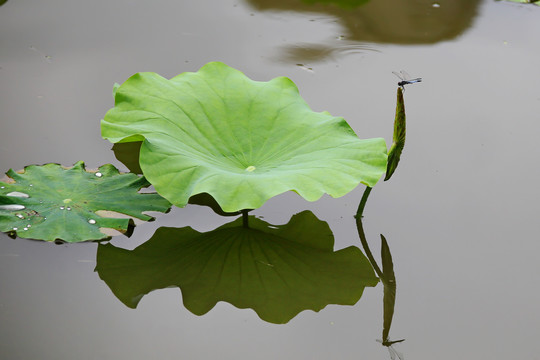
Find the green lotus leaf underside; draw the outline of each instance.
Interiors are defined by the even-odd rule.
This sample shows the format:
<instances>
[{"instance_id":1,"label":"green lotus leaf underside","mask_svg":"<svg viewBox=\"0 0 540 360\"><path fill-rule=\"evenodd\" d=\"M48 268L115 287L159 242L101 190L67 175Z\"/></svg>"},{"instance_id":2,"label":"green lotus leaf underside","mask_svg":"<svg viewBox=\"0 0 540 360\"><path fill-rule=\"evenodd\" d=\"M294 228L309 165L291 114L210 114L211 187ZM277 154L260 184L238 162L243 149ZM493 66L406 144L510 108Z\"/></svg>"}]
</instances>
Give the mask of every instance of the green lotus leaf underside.
<instances>
[{"instance_id":1,"label":"green lotus leaf underside","mask_svg":"<svg viewBox=\"0 0 540 360\"><path fill-rule=\"evenodd\" d=\"M111 164L104 165L94 172L87 171L82 160L69 169L57 164L35 165L27 166L21 174L11 170L6 173L13 181L0 182L0 231L6 232L25 238L52 241L60 239L69 242L104 239L110 237L99 230L106 227L125 233L131 221L127 216L123 218L103 217L98 215L99 211L119 213L146 221L154 219L142 211L151 211L166 212L170 207L170 203L156 193L138 193L140 189L150 185L145 178L130 173L122 174Z\"/></svg>"},{"instance_id":2,"label":"green lotus leaf underside","mask_svg":"<svg viewBox=\"0 0 540 360\"><path fill-rule=\"evenodd\" d=\"M239 71L219 62L205 64L197 73L187 72L168 80L154 73L137 73L115 90L115 107L108 111L101 123L102 136L114 143L120 142L143 141L140 152L140 164L144 175L160 194L177 206L185 206L190 196L201 193L207 193L214 197L225 212L258 208L275 195L293 190L309 201L315 201L326 193L334 197L344 196L360 183L373 187L386 170L387 154L385 140L380 138L360 140L343 118L334 117L326 112L313 112L301 97L295 84L289 78L279 77L266 82L253 81Z\"/></svg>"},{"instance_id":3,"label":"green lotus leaf underside","mask_svg":"<svg viewBox=\"0 0 540 360\"><path fill-rule=\"evenodd\" d=\"M96 271L121 301L129 307L135 308L144 295L154 290L170 287L180 287L185 308L197 315L203 315L212 309L218 301L225 301L239 308L252 308L263 320L274 323L286 323L300 312L307 309L318 311L330 304L353 305L359 300L365 287L375 286L378 282L370 263L358 248L352 246L334 252L334 238L327 224L319 220L309 210L294 216L287 225L273 226L254 217L249 217L249 228L242 227L242 218L206 233L200 233L189 227L179 228L160 227L150 240L133 250L126 250L107 244L98 246Z\"/></svg>"}]
</instances>

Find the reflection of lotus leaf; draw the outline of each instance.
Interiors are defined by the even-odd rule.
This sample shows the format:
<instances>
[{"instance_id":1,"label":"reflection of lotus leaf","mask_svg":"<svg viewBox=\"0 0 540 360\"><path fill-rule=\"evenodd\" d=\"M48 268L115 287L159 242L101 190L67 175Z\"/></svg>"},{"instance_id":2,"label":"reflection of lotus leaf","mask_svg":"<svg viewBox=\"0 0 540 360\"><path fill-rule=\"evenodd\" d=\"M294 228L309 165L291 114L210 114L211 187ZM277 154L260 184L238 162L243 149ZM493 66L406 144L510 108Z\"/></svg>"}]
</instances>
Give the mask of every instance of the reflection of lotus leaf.
<instances>
[{"instance_id":1,"label":"reflection of lotus leaf","mask_svg":"<svg viewBox=\"0 0 540 360\"><path fill-rule=\"evenodd\" d=\"M325 193L335 197L343 196L361 183L373 187L386 170L387 155L384 139L360 140L346 122L325 112L317 113L310 110L291 80L281 77L265 82L252 81L242 73L222 63L214 62L206 65L195 73L184 73L168 80L154 73L140 73L133 76L117 89L115 95L115 107L108 112L102 121L102 135L114 143L144 140L140 152L140 163L143 173L159 193L177 206L185 206L190 196L201 193L209 193L226 212L257 208L274 196L292 189L309 201L315 201Z\"/></svg>"},{"instance_id":2,"label":"reflection of lotus leaf","mask_svg":"<svg viewBox=\"0 0 540 360\"><path fill-rule=\"evenodd\" d=\"M333 252L333 236L327 224L319 220L308 210L294 216L286 226L272 226L254 217L249 217L250 228L242 227L240 219L207 233L200 233L190 228L160 228L150 240L132 251L117 248L110 244L100 245L98 249L96 270L118 298L129 307L135 308L141 298L152 290L174 286L180 286L186 308L197 315L206 314L219 301L226 301L239 308L253 308L263 320L274 323L286 323L301 311L308 309L319 311L328 304L355 304L361 296L365 286L376 286L378 281L369 262L358 248L350 247Z\"/></svg>"},{"instance_id":3,"label":"reflection of lotus leaf","mask_svg":"<svg viewBox=\"0 0 540 360\"><path fill-rule=\"evenodd\" d=\"M99 210L113 211L145 220L151 220L151 217L142 213L144 211L167 211L170 205L166 200L156 194L139 194L137 190L150 185L145 179L134 174L120 174L113 165L104 165L95 172L87 172L82 161L68 169L56 164L49 164L41 166L27 166L21 174L11 170L6 174L15 181L11 183L0 182L0 231L16 233L19 237L51 241L59 239L71 242L103 239L109 237L101 232L99 228L110 228L126 232L129 222L128 218L105 218L94 213Z\"/></svg>"},{"instance_id":4,"label":"reflection of lotus leaf","mask_svg":"<svg viewBox=\"0 0 540 360\"><path fill-rule=\"evenodd\" d=\"M358 44L363 51L363 44L368 42L374 44L388 43L397 44L431 44L456 38L470 27L478 13L478 8L483 3L479 0L423 0L405 1L401 0L369 1L360 6L352 7L357 1L349 0L247 0L250 6L260 11L283 12L302 12L315 19L330 17L341 29L338 33L348 40L345 44L341 41L330 41L325 44L318 41L315 50L325 48L318 59L310 58L311 62L324 60L329 55L335 56L344 55L351 51L358 51ZM295 53L294 49L300 44L293 44L286 48L289 58L294 58L301 63L309 60L299 57L305 52Z\"/></svg>"},{"instance_id":5,"label":"reflection of lotus leaf","mask_svg":"<svg viewBox=\"0 0 540 360\"><path fill-rule=\"evenodd\" d=\"M317 4L315 3L326 4L335 5L344 9L353 9L365 4L369 2L371 0L302 0L302 2L309 4Z\"/></svg>"},{"instance_id":6,"label":"reflection of lotus leaf","mask_svg":"<svg viewBox=\"0 0 540 360\"><path fill-rule=\"evenodd\" d=\"M508 1L520 3L531 4L540 5L540 1L526 0L506 0Z\"/></svg>"}]
</instances>

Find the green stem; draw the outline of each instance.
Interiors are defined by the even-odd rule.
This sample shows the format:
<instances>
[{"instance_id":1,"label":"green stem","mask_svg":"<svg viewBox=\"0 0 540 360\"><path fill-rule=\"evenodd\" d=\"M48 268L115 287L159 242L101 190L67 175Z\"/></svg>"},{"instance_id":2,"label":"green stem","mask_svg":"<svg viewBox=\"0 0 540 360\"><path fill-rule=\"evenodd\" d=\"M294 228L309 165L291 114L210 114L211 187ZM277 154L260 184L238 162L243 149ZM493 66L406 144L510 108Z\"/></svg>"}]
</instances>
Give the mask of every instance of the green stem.
<instances>
[{"instance_id":1,"label":"green stem","mask_svg":"<svg viewBox=\"0 0 540 360\"><path fill-rule=\"evenodd\" d=\"M372 188L368 186L365 190L361 199L357 212L355 216L357 219L363 217L363 212L368 198L372 189Z\"/></svg>"},{"instance_id":2,"label":"green stem","mask_svg":"<svg viewBox=\"0 0 540 360\"><path fill-rule=\"evenodd\" d=\"M249 228L248 219L248 214L249 210L245 209L244 209L241 211L242 213L243 227L245 228Z\"/></svg>"}]
</instances>

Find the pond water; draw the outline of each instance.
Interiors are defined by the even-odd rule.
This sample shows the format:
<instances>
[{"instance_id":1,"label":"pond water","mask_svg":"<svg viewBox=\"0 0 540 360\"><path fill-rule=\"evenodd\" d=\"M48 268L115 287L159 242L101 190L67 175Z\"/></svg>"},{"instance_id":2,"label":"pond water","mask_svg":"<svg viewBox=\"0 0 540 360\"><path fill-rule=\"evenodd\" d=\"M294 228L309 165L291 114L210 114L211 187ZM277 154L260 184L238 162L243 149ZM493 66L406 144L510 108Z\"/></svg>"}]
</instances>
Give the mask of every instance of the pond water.
<instances>
[{"instance_id":1,"label":"pond water","mask_svg":"<svg viewBox=\"0 0 540 360\"><path fill-rule=\"evenodd\" d=\"M109 163L126 170L100 135L100 120L112 105L112 87L137 72L154 71L168 78L186 71L195 71L209 61L221 61L262 82L283 75L293 80L312 109L344 117L361 138L383 137L391 144L397 79L391 71L404 69L424 82L407 86L405 97L407 113L407 141L400 165L390 182L379 182L372 192L365 211L364 226L372 250L378 260L381 233L387 238L392 253L397 281L397 296L390 339L407 339L393 347L409 359L531 359L540 357L535 345L540 323L539 261L540 203L537 138L540 131L540 45L540 7L500 1L415 1L357 2L282 0L225 0L132 2L124 0L99 0L90 2L9 0L0 7L0 171L53 162L69 166L83 159L89 169ZM200 317L185 309L179 288L158 289L143 297L135 310L123 305L95 271L97 243L56 244L0 236L0 358L7 359L389 359L389 351L374 340L381 338L383 319L383 286L369 287L355 306L330 305L319 312L304 311L284 325L263 322L255 312L222 302ZM252 213L272 224L286 224L294 214L307 210L328 224L335 238L335 250L360 245L353 216L364 189L360 187L342 198L308 202L292 192L275 197ZM159 216L156 222L139 225L131 238L115 237L111 244L131 250L148 240L160 226L191 227L200 232L212 230L230 221L203 207L191 205Z\"/></svg>"}]
</instances>

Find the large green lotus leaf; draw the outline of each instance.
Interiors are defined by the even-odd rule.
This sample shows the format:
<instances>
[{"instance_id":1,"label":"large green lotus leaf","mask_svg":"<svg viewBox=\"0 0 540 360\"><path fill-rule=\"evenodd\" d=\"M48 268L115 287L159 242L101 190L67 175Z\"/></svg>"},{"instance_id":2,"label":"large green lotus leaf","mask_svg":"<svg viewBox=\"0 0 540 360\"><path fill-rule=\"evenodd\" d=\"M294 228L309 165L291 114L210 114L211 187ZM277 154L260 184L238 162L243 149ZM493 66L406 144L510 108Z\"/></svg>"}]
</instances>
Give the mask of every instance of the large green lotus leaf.
<instances>
[{"instance_id":1,"label":"large green lotus leaf","mask_svg":"<svg viewBox=\"0 0 540 360\"><path fill-rule=\"evenodd\" d=\"M152 220L152 217L142 213L144 211L153 211L166 212L170 206L169 202L155 193L137 193L140 189L150 185L145 178L132 174L122 174L111 164L104 165L94 172L86 171L84 164L81 160L71 168L65 168L57 164L48 164L40 166L32 165L24 168L24 172L20 173L10 170L6 174L14 181L5 183L0 181L0 231L9 232L25 238L53 241L59 239L69 242L104 239L109 236L101 232L99 228L109 228L124 232L128 229L130 218L120 218L102 217L95 211L111 211L131 216L143 220Z\"/></svg>"},{"instance_id":2,"label":"large green lotus leaf","mask_svg":"<svg viewBox=\"0 0 540 360\"><path fill-rule=\"evenodd\" d=\"M263 320L274 323L286 323L300 312L307 309L319 311L328 304L354 305L361 297L364 287L377 285L378 280L369 262L358 248L350 247L333 252L333 234L326 223L317 219L311 212L306 211L294 216L288 224L281 226L273 226L254 217L249 216L249 228L243 227L241 218L207 233L200 233L189 227L181 228L159 228L150 240L131 251L115 247L111 244L98 246L96 271L118 298L128 307L135 308L142 297L153 290L175 286L181 288L184 304L188 310L198 315L203 315L212 309L218 301L225 301L239 308L252 308Z\"/></svg>"},{"instance_id":3,"label":"large green lotus leaf","mask_svg":"<svg viewBox=\"0 0 540 360\"><path fill-rule=\"evenodd\" d=\"M117 143L113 145L112 149L114 152L117 159L127 166L130 171L135 173L142 174L139 164L139 153L142 142L130 142L128 143ZM237 216L241 214L241 211L238 211L230 213L224 212L212 196L204 192L190 197L189 204L193 204L210 207L213 211L222 216Z\"/></svg>"},{"instance_id":4,"label":"large green lotus leaf","mask_svg":"<svg viewBox=\"0 0 540 360\"><path fill-rule=\"evenodd\" d=\"M267 82L252 81L239 71L217 61L204 66L196 73L183 73L169 80L154 73L138 73L130 78L115 91L115 108L108 111L101 123L102 136L114 143L144 140L140 152L140 165L145 176L160 194L177 206L185 206L190 196L200 193L209 193L226 212L257 208L273 196L291 190L296 192L309 201L315 201L325 193L335 197L343 196L361 183L373 187L386 170L387 158L385 140L380 138L364 140L359 139L344 119L332 116L326 112L318 113L312 111L301 97L296 86L289 78L279 77Z\"/></svg>"}]
</instances>

